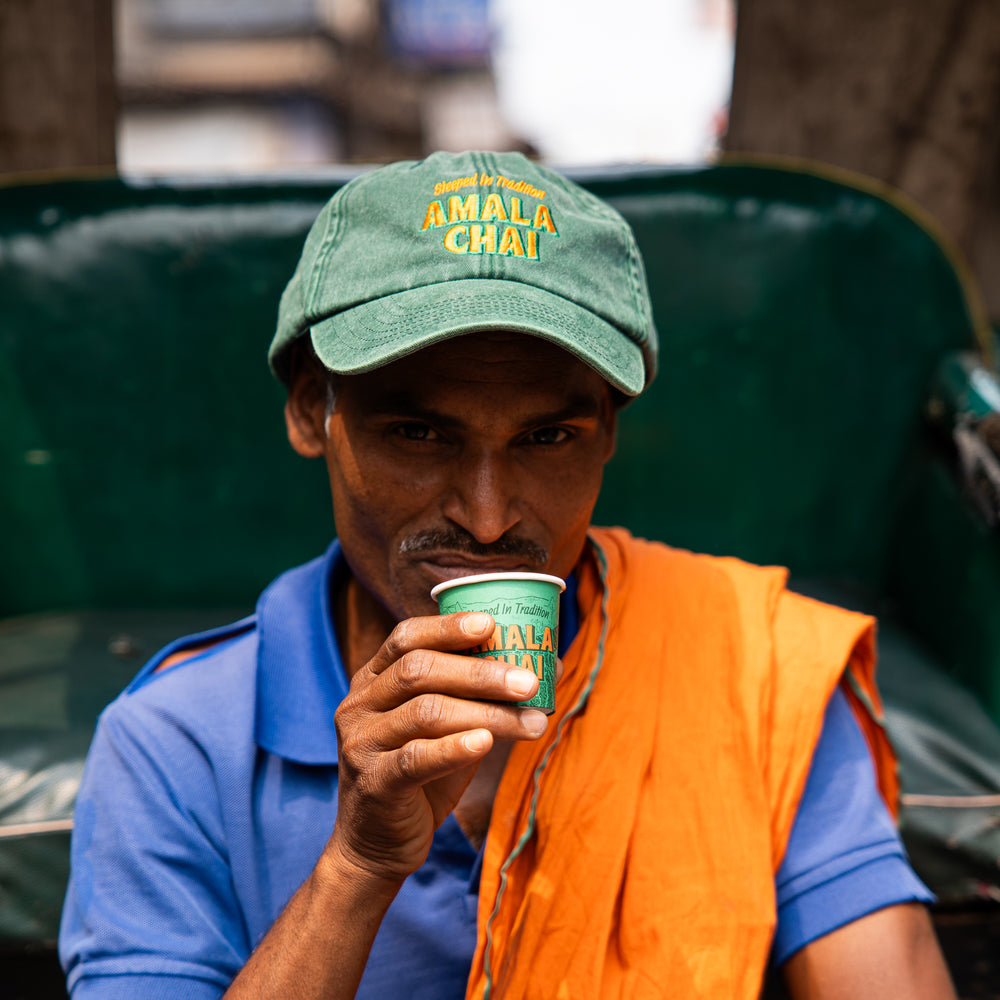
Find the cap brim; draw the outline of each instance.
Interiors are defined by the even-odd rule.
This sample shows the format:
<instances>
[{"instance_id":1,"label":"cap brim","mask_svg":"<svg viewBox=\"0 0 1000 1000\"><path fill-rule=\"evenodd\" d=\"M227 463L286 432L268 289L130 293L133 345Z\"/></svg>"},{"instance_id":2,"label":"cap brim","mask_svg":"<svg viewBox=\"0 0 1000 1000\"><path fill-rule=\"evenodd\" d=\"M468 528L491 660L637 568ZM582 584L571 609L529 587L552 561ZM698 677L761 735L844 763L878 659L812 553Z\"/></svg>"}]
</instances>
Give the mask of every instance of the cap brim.
<instances>
[{"instance_id":1,"label":"cap brim","mask_svg":"<svg viewBox=\"0 0 1000 1000\"><path fill-rule=\"evenodd\" d=\"M641 393L647 381L641 348L613 325L575 303L538 287L508 279L459 279L411 289L362 304L316 322L310 328L313 346L319 359L331 370L347 375L371 371L439 341L474 332L495 331L519 332L552 341L591 366L613 386L631 397Z\"/></svg>"}]
</instances>

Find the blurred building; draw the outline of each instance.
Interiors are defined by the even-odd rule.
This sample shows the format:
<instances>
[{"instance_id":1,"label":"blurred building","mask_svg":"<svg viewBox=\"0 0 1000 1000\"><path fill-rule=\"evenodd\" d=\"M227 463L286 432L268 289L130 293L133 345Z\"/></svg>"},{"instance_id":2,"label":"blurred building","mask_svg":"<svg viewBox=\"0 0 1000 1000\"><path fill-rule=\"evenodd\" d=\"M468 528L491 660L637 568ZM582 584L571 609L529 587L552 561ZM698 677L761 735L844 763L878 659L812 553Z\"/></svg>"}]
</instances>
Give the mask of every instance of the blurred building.
<instances>
[{"instance_id":1,"label":"blurred building","mask_svg":"<svg viewBox=\"0 0 1000 1000\"><path fill-rule=\"evenodd\" d=\"M731 0L618 0L612 9L601 0L578 0L570 7L556 0L115 0L115 68L120 106L117 145L118 167L127 172L254 172L310 168L332 162L371 162L422 155L434 149L524 148L563 164L645 159L691 161L707 154L728 96L732 59Z\"/></svg>"},{"instance_id":2,"label":"blurred building","mask_svg":"<svg viewBox=\"0 0 1000 1000\"><path fill-rule=\"evenodd\" d=\"M118 159L121 169L145 171L204 170L251 171L308 167L331 162L374 161L420 155L432 148L517 145L498 112L490 73L486 0L239 0L116 0L116 71L120 101Z\"/></svg>"}]
</instances>

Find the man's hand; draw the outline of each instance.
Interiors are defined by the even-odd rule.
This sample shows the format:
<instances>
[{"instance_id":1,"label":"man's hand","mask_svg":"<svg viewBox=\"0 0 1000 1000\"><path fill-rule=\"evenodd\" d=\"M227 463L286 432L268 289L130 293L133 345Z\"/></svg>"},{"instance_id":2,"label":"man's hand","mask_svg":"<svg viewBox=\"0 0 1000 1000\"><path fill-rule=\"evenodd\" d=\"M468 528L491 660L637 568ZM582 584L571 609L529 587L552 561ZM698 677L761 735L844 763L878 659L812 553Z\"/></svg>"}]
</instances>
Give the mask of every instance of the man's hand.
<instances>
[{"instance_id":1,"label":"man's hand","mask_svg":"<svg viewBox=\"0 0 1000 1000\"><path fill-rule=\"evenodd\" d=\"M539 687L534 672L495 660L459 655L492 634L495 622L487 613L462 613L411 619L399 623L373 658L353 676L350 692L335 713L339 752L339 798L337 823L328 848L368 876L399 883L426 859L435 830L455 807L479 763L497 740L536 739L547 730L547 717L540 711L509 704L531 698Z\"/></svg>"},{"instance_id":2,"label":"man's hand","mask_svg":"<svg viewBox=\"0 0 1000 1000\"><path fill-rule=\"evenodd\" d=\"M539 686L533 672L493 660L459 655L492 634L495 621L487 614L460 614L411 619L399 624L369 663L354 674L350 692L336 712L339 754L339 799L336 826L319 863L291 900L225 995L228 1000L298 997L308 1000L345 1000L354 996L378 928L402 881L425 861L435 830L453 808L495 740L535 739L548 728L545 714L508 703L532 698Z\"/></svg>"}]
</instances>

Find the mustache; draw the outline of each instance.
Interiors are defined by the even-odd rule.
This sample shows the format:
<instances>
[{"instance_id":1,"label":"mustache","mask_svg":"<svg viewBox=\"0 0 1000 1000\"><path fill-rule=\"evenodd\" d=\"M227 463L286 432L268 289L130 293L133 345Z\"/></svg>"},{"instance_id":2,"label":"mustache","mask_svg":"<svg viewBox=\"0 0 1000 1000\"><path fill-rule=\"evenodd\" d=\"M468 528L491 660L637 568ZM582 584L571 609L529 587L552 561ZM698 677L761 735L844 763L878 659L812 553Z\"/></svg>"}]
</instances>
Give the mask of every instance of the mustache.
<instances>
[{"instance_id":1,"label":"mustache","mask_svg":"<svg viewBox=\"0 0 1000 1000\"><path fill-rule=\"evenodd\" d=\"M459 528L427 530L410 535L401 542L399 548L400 554L407 555L446 550L486 559L491 557L520 558L531 564L542 565L548 563L548 551L529 539L516 536L504 536L491 543L481 543L470 534Z\"/></svg>"}]
</instances>

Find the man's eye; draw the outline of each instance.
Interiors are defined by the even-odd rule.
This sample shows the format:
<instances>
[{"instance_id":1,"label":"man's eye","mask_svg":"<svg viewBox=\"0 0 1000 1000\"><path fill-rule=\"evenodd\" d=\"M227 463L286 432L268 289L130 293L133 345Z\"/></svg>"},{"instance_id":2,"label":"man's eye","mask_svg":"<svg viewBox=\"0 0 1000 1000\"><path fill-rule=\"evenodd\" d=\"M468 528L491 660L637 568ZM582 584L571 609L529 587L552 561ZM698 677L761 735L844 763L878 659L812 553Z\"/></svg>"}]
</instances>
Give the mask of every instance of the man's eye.
<instances>
[{"instance_id":1,"label":"man's eye","mask_svg":"<svg viewBox=\"0 0 1000 1000\"><path fill-rule=\"evenodd\" d=\"M434 440L439 436L429 425L413 422L399 425L396 432L406 439L412 441L430 441Z\"/></svg>"},{"instance_id":2,"label":"man's eye","mask_svg":"<svg viewBox=\"0 0 1000 1000\"><path fill-rule=\"evenodd\" d=\"M540 428L531 432L528 436L530 443L538 445L550 445L559 444L569 439L569 433L565 428L554 426Z\"/></svg>"}]
</instances>

